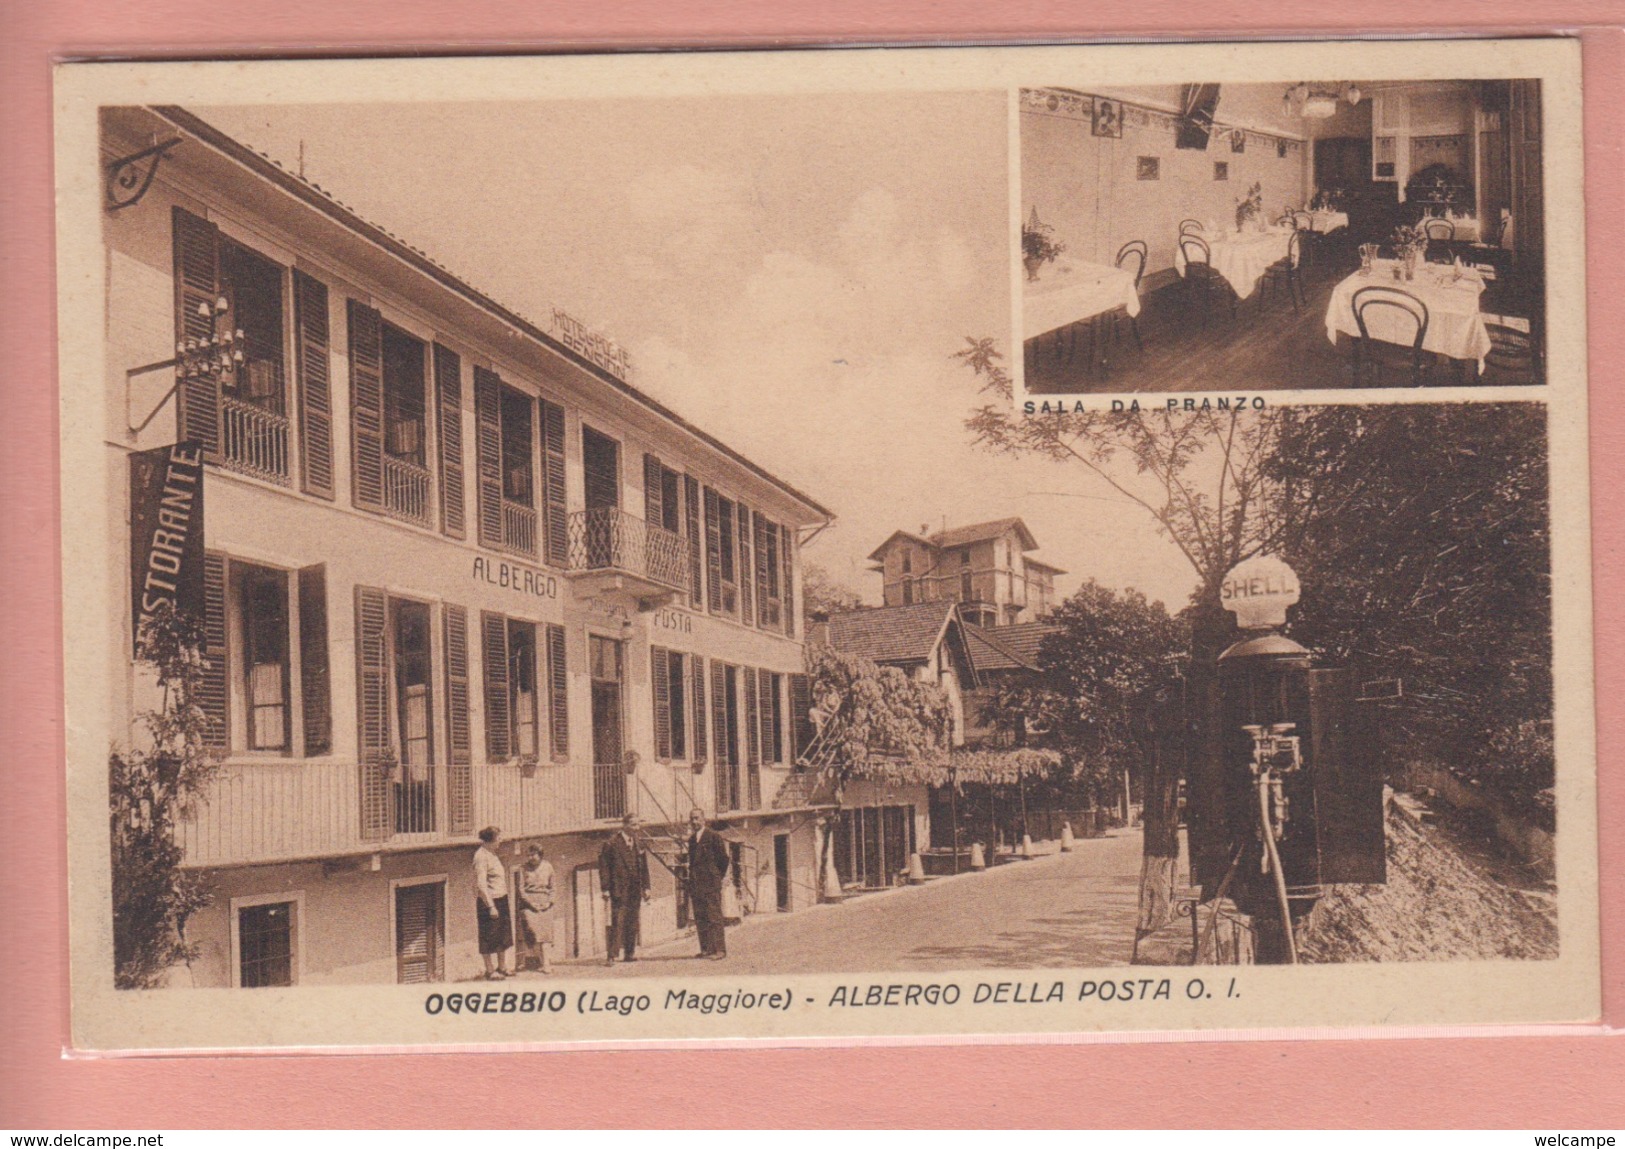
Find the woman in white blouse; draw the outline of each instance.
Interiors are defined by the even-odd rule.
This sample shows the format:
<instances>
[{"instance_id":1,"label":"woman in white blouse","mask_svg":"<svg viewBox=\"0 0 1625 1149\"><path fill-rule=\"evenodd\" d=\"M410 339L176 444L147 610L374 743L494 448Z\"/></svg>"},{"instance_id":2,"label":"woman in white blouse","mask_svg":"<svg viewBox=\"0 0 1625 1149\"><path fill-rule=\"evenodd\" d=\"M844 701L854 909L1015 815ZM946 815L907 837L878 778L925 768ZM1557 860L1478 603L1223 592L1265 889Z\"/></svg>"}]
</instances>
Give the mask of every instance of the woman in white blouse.
<instances>
[{"instance_id":1,"label":"woman in white blouse","mask_svg":"<svg viewBox=\"0 0 1625 1149\"><path fill-rule=\"evenodd\" d=\"M511 976L506 967L506 951L511 946L512 932L506 870L496 851L501 831L493 825L478 832L481 843L474 856L473 863L479 945L487 980L501 980Z\"/></svg>"}]
</instances>

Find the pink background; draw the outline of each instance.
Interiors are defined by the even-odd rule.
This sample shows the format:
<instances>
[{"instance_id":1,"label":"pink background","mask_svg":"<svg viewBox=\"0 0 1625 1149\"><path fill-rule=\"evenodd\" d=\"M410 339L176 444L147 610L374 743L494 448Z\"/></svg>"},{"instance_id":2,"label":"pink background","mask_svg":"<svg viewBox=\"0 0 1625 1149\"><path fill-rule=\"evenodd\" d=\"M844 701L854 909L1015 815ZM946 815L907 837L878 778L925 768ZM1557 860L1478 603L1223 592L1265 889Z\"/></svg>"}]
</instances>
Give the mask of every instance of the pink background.
<instances>
[{"instance_id":1,"label":"pink background","mask_svg":"<svg viewBox=\"0 0 1625 1149\"><path fill-rule=\"evenodd\" d=\"M53 57L104 52L163 55L452 49L466 51L706 42L748 44L1104 36L1114 18L1113 35L1230 36L1437 29L1453 19L1482 34L1620 24L1625 7L1615 1L1373 0L1358 5L1276 4L1242 0L1206 9L1206 27L1192 28L1189 7L1167 0L1085 8L1027 0L985 6L962 0L783 0L771 6L709 0L636 0L615 7L545 0L455 4L442 0L284 0L281 4L156 0L121 6L104 0L10 0L0 24L0 224L5 261L0 327L7 434L0 436L0 553L6 556L0 600L0 730L5 731L0 843L0 1127L69 1129L297 1126L830 1126L1420 1126L1602 1128L1625 1127L1625 1037L1600 1035L821 1049L507 1055L496 1075L487 1054L372 1057L65 1060L67 1008L57 530L49 71ZM1625 34L1610 28L1586 32L1585 53L1595 564L1597 616L1605 1011L1618 1022L1625 996L1625 787L1618 750L1625 738L1625 408L1619 404L1625 349L1619 301L1625 297L1625 170L1618 110L1625 104Z\"/></svg>"}]
</instances>

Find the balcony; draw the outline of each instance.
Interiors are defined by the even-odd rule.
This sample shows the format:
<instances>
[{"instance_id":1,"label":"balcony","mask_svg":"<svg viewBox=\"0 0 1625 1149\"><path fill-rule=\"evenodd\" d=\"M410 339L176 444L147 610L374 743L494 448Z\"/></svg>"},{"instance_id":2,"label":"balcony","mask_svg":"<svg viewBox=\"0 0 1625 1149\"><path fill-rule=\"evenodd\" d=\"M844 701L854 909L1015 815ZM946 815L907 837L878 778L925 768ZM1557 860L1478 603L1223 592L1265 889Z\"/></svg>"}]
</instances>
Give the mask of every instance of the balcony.
<instances>
[{"instance_id":1,"label":"balcony","mask_svg":"<svg viewBox=\"0 0 1625 1149\"><path fill-rule=\"evenodd\" d=\"M423 526L431 526L429 499L430 475L428 469L406 459L385 453L383 457L383 501L386 512L394 517Z\"/></svg>"},{"instance_id":2,"label":"balcony","mask_svg":"<svg viewBox=\"0 0 1625 1149\"><path fill-rule=\"evenodd\" d=\"M681 536L614 508L596 508L570 514L567 574L587 595L619 593L636 600L640 610L656 609L686 591L688 584L688 557Z\"/></svg>"},{"instance_id":3,"label":"balcony","mask_svg":"<svg viewBox=\"0 0 1625 1149\"><path fill-rule=\"evenodd\" d=\"M285 486L289 483L289 419L263 407L222 395L221 400L221 455L228 468Z\"/></svg>"}]
</instances>

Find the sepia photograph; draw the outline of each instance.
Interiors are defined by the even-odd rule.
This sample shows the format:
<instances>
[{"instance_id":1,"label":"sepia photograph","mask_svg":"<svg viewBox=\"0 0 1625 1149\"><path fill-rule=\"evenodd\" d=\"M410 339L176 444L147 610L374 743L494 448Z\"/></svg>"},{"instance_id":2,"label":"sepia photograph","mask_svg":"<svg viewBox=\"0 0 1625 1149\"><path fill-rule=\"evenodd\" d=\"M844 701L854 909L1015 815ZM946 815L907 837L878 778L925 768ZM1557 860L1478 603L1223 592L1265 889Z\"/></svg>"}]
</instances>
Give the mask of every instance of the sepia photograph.
<instances>
[{"instance_id":1,"label":"sepia photograph","mask_svg":"<svg viewBox=\"0 0 1625 1149\"><path fill-rule=\"evenodd\" d=\"M1550 409L1550 389L1390 402L1381 390L1325 405L1287 390L1545 382L1542 138L1572 144L1573 119L1542 127L1543 85L1577 93L1576 56L1528 47L1529 79L1039 88L1056 56L984 50L880 54L917 69L877 91L879 60L805 56L690 62L673 80L625 60L265 64L265 87L204 65L72 65L60 72L74 187L63 200L75 1030L92 1049L482 1041L614 1041L1574 1019L1595 1013L1595 797L1586 728L1588 590L1564 565L1584 552L1584 408ZM1188 391L1202 400L1072 406L1041 393ZM1400 964L1409 987L1398 1013L1374 970ZM1343 48L1348 74L1372 75L1372 49ZM357 100L346 86L376 80L394 97ZM789 92L785 59L820 81Z\"/></svg>"},{"instance_id":2,"label":"sepia photograph","mask_svg":"<svg viewBox=\"0 0 1625 1149\"><path fill-rule=\"evenodd\" d=\"M1278 83L1183 83L1085 91L1067 87L1023 88L1020 98L1024 368L1028 394L1544 385L1545 254L1540 80L1337 80ZM1103 107L1120 127L1100 140Z\"/></svg>"}]
</instances>

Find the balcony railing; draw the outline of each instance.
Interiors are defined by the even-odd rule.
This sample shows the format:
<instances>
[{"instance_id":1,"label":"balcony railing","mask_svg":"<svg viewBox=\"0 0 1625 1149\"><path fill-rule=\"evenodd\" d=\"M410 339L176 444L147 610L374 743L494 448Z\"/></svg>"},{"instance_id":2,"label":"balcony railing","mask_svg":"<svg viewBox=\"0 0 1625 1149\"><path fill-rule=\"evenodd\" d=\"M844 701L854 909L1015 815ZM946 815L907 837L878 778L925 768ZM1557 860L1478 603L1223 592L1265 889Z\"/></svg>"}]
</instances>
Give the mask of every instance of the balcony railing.
<instances>
[{"instance_id":1,"label":"balcony railing","mask_svg":"<svg viewBox=\"0 0 1625 1149\"><path fill-rule=\"evenodd\" d=\"M593 767L593 795L594 817L599 820L618 819L625 814L627 807L627 793L629 780L624 763L595 763Z\"/></svg>"},{"instance_id":2,"label":"balcony railing","mask_svg":"<svg viewBox=\"0 0 1625 1149\"><path fill-rule=\"evenodd\" d=\"M504 499L502 504L503 520L503 543L507 550L532 557L536 556L537 513L534 508Z\"/></svg>"},{"instance_id":3,"label":"balcony railing","mask_svg":"<svg viewBox=\"0 0 1625 1149\"><path fill-rule=\"evenodd\" d=\"M230 468L270 481L286 485L289 481L289 458L288 451L289 419L258 406L222 395L221 399L222 415L222 456Z\"/></svg>"},{"instance_id":4,"label":"balcony railing","mask_svg":"<svg viewBox=\"0 0 1625 1149\"><path fill-rule=\"evenodd\" d=\"M430 525L429 491L431 475L427 469L408 460L385 453L383 460L383 490L385 511L397 517L424 526Z\"/></svg>"},{"instance_id":5,"label":"balcony railing","mask_svg":"<svg viewBox=\"0 0 1625 1149\"><path fill-rule=\"evenodd\" d=\"M686 591L688 584L688 558L681 536L614 508L596 508L570 515L568 559L570 571L621 571L678 591Z\"/></svg>"}]
</instances>

